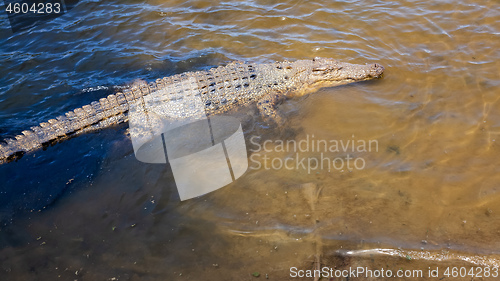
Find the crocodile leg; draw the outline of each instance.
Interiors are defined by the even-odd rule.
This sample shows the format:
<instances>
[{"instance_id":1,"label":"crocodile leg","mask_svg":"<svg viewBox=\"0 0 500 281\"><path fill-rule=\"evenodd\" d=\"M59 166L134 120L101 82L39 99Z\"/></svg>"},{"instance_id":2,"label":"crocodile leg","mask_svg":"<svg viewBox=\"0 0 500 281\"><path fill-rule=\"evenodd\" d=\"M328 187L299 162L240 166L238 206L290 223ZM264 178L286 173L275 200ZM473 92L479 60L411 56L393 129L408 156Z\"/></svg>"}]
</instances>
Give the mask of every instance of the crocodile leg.
<instances>
[{"instance_id":1,"label":"crocodile leg","mask_svg":"<svg viewBox=\"0 0 500 281\"><path fill-rule=\"evenodd\" d=\"M283 125L285 121L282 115L276 109L277 104L284 99L284 95L280 93L269 93L260 98L257 102L257 107L261 115L264 119L271 120L278 125Z\"/></svg>"}]
</instances>

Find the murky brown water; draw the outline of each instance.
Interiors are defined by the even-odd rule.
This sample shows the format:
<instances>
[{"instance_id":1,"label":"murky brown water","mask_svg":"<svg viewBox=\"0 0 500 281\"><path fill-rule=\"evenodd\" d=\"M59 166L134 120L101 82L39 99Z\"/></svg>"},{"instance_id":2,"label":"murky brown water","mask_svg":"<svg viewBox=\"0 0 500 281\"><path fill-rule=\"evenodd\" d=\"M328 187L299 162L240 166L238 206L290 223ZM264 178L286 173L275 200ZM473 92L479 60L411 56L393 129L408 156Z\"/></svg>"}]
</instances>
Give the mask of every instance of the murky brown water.
<instances>
[{"instance_id":1,"label":"murky brown water","mask_svg":"<svg viewBox=\"0 0 500 281\"><path fill-rule=\"evenodd\" d=\"M157 74L170 65L162 60L167 56L176 63L175 71L196 69L202 63L215 64L234 59L259 62L287 59L291 60L323 56L353 63L378 62L387 68L383 79L323 90L304 98L285 101L279 109L288 117L287 130L266 129L250 109L234 114L243 120L251 161L249 171L234 183L199 198L180 203L169 167L143 164L135 160L129 140L118 130L113 136L111 150L88 179L63 179L77 188L40 212L21 216L1 229L0 269L7 280L119 280L290 280L290 268L312 269L315 261L337 270L364 265L371 269L422 269L425 277L404 280L428 280L428 268L439 267L441 280L471 280L472 276L452 278L443 275L446 267L500 266L500 252L500 108L499 104L500 68L500 6L498 1L399 1L288 2L260 1L227 2L221 1L155 1L102 5L85 2L74 8L75 21L84 21L73 34L84 36L90 31L97 42L111 40L127 64ZM298 156L306 159L306 166L278 167L280 163L297 156L296 151L280 151L279 140L308 140L336 141L377 142L377 149L347 151L315 150L299 151ZM351 167L313 167L323 156L330 159L352 157ZM86 60L75 73L83 73L108 55L97 49L95 58ZM273 141L266 146L271 152L259 151L250 141L253 136ZM46 95L53 108L72 106L66 98ZM117 66L102 64L107 73L119 71ZM11 102L8 110L21 111L23 107ZM62 143L37 154L54 153ZM110 135L91 142L96 147ZM88 160L79 164L93 166L95 162ZM47 119L49 109L37 117ZM102 16L93 15L88 11L102 11ZM376 277L355 280L384 280Z\"/></svg>"}]
</instances>

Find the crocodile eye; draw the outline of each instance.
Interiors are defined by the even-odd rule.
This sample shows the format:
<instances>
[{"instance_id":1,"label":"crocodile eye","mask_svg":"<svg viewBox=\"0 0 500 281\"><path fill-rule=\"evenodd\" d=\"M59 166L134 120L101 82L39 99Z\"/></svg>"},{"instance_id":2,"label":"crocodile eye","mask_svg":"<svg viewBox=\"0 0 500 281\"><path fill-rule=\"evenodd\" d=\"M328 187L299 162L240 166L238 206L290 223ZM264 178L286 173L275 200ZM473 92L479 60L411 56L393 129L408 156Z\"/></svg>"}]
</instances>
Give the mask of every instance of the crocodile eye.
<instances>
[{"instance_id":1,"label":"crocodile eye","mask_svg":"<svg viewBox=\"0 0 500 281\"><path fill-rule=\"evenodd\" d=\"M323 66L319 66L321 67L314 67L312 71L326 71L327 69L327 67Z\"/></svg>"}]
</instances>

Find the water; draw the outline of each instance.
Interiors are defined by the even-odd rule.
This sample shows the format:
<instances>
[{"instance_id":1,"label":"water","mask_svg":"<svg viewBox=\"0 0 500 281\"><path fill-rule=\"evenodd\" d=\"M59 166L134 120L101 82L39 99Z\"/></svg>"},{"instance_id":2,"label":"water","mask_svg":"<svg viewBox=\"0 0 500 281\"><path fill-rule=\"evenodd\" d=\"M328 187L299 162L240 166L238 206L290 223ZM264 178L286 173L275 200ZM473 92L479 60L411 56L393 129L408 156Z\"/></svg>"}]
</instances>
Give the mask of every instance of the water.
<instances>
[{"instance_id":1,"label":"water","mask_svg":"<svg viewBox=\"0 0 500 281\"><path fill-rule=\"evenodd\" d=\"M265 151L256 152L250 170L236 182L201 198L179 202L170 167L136 162L124 125L64 141L0 167L2 183L0 245L2 280L52 280L56 278L88 280L250 280L256 271L272 280L289 280L290 268L311 269L318 256L323 267L367 266L372 269L426 269L439 266L441 276L446 266L498 265L500 244L498 239L499 199L500 116L498 112L500 8L497 1L344 1L332 3L327 1L242 1L236 2L214 1L81 1L68 14L28 30L11 34L5 15L0 24L0 136L13 136L29 127L104 96L138 79L150 80L182 72L206 69L235 59L259 63L322 56L353 63L381 63L386 69L383 79L322 90L307 97L289 100L279 107L287 118L286 130L273 130L255 115L255 109L245 109L234 114L243 121L247 142L255 135L262 141L272 140ZM278 162L296 156L294 151L281 151L276 140L304 140L313 138L319 141L377 140L377 151L324 152L323 157L363 158L364 168L319 169L264 169L264 155ZM298 156L308 159L321 159L321 151L307 150Z\"/></svg>"}]
</instances>

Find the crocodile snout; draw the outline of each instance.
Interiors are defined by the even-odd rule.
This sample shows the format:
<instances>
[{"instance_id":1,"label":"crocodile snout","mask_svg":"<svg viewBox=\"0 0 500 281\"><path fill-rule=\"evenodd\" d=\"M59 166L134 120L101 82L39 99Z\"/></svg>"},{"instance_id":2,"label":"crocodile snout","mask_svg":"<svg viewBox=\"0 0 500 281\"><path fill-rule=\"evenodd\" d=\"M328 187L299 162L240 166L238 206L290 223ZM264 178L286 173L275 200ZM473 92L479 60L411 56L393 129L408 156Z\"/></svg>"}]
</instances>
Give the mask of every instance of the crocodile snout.
<instances>
[{"instance_id":1,"label":"crocodile snout","mask_svg":"<svg viewBox=\"0 0 500 281\"><path fill-rule=\"evenodd\" d=\"M382 65L375 63L376 64L372 64L370 74L372 77L377 78L381 77L384 71L384 67Z\"/></svg>"}]
</instances>

